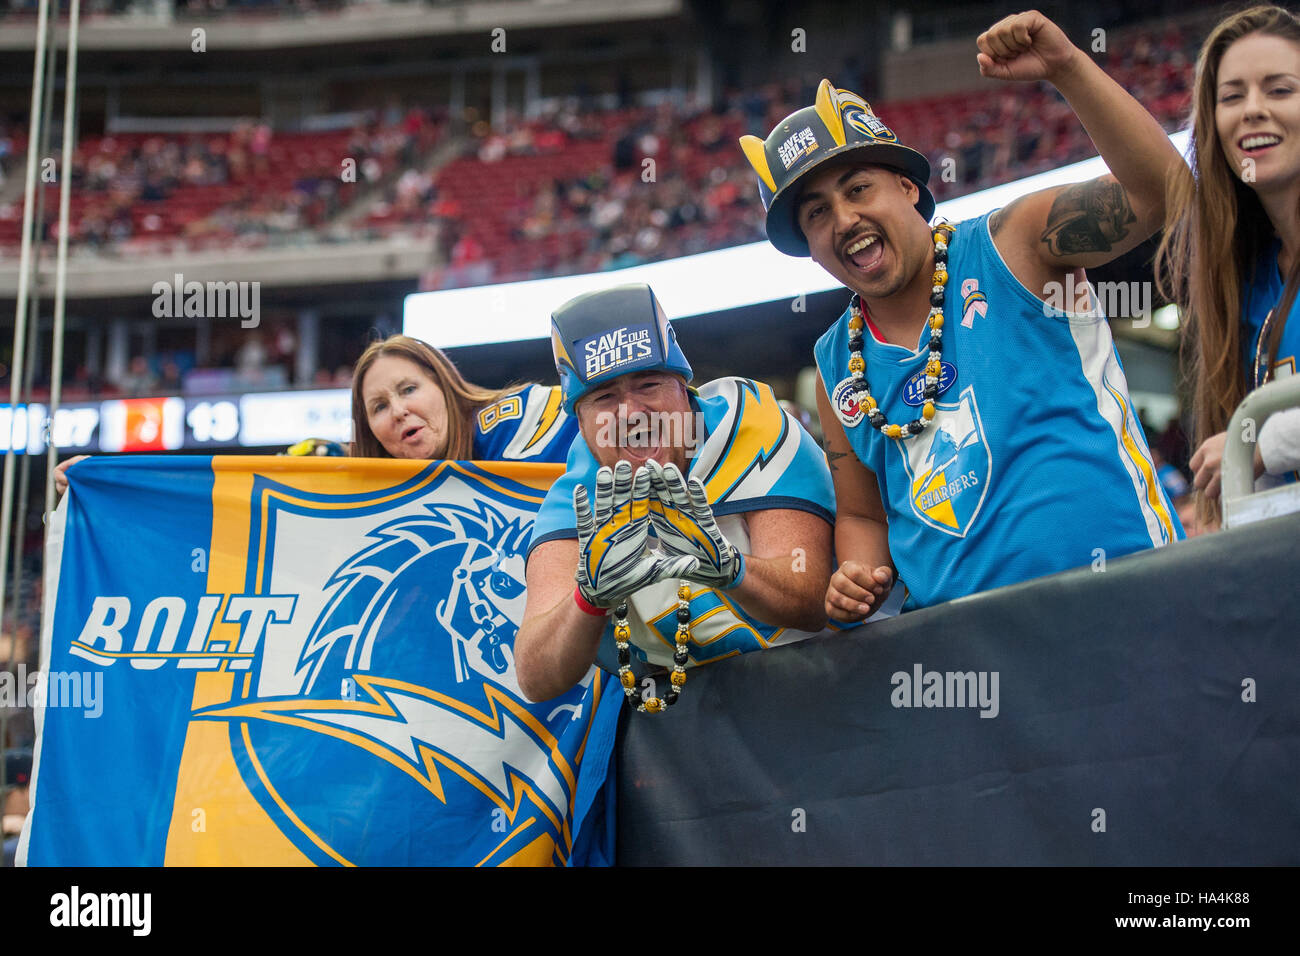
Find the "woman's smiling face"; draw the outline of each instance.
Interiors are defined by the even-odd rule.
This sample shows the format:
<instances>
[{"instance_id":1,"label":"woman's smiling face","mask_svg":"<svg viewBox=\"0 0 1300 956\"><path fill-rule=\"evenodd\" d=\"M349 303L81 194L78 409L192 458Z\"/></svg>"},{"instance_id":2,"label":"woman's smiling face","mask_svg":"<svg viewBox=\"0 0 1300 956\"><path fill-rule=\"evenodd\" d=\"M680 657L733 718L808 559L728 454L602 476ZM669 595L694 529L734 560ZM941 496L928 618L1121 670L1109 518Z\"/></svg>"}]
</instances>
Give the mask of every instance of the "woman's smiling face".
<instances>
[{"instance_id":1,"label":"woman's smiling face","mask_svg":"<svg viewBox=\"0 0 1300 956\"><path fill-rule=\"evenodd\" d=\"M1259 193L1271 192L1300 180L1300 47L1282 37L1257 33L1240 38L1225 50L1219 64L1216 89L1215 124L1223 154L1233 172Z\"/></svg>"}]
</instances>

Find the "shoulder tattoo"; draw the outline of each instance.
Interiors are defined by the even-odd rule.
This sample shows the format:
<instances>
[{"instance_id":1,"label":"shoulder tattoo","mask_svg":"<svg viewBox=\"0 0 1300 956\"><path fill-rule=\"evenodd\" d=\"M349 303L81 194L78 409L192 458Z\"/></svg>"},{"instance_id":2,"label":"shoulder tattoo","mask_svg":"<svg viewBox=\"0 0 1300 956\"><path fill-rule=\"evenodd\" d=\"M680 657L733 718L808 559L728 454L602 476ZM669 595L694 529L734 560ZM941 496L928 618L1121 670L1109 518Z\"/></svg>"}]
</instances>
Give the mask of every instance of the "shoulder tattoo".
<instances>
[{"instance_id":1,"label":"shoulder tattoo","mask_svg":"<svg viewBox=\"0 0 1300 956\"><path fill-rule=\"evenodd\" d=\"M1119 183L1109 179L1099 179L1062 188L1053 202L1041 240L1054 256L1109 252L1127 236L1136 218L1129 204L1126 191Z\"/></svg>"}]
</instances>

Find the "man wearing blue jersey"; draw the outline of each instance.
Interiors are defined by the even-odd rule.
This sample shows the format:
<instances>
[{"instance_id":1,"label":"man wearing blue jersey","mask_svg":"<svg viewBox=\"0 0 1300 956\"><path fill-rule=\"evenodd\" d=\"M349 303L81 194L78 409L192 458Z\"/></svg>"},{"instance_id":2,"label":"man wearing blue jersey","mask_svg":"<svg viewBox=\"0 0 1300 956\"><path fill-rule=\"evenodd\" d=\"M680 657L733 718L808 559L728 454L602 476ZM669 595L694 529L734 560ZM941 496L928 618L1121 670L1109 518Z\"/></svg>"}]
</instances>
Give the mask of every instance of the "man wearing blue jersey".
<instances>
[{"instance_id":1,"label":"man wearing blue jersey","mask_svg":"<svg viewBox=\"0 0 1300 956\"><path fill-rule=\"evenodd\" d=\"M927 187L930 166L923 156L904 146L862 99L823 80L814 105L786 117L765 140L745 136L741 145L759 176L769 239L782 253L810 257L854 293L849 308L817 343L818 405L837 496L836 550L840 563L826 594L826 613L838 622L860 622L884 601L896 577L909 589L906 607L919 607L1177 540L1183 533L1156 475L1104 317L1088 300L1065 312L1047 305L1063 288L1084 287L1083 268L1098 266L1133 248L1162 225L1166 172L1182 161L1152 117L1042 15L1032 11L1002 20L979 38L979 65L986 77L1054 83L1082 121L1114 175L1027 195L985 217L930 228L935 203Z\"/></svg>"},{"instance_id":2,"label":"man wearing blue jersey","mask_svg":"<svg viewBox=\"0 0 1300 956\"><path fill-rule=\"evenodd\" d=\"M534 524L527 562L527 603L514 650L519 685L529 700L545 700L572 687L595 662L614 670L616 617L626 623L629 648L619 652L675 671L664 694L640 705L653 711L676 700L688 666L807 637L825 624L824 597L830 574L833 497L830 474L815 441L777 402L770 386L742 378L724 378L690 389L692 371L653 292L642 283L579 296L553 313L552 339L566 410L576 415L581 433L570 448L565 475L552 486ZM627 670L623 686L636 687Z\"/></svg>"}]
</instances>

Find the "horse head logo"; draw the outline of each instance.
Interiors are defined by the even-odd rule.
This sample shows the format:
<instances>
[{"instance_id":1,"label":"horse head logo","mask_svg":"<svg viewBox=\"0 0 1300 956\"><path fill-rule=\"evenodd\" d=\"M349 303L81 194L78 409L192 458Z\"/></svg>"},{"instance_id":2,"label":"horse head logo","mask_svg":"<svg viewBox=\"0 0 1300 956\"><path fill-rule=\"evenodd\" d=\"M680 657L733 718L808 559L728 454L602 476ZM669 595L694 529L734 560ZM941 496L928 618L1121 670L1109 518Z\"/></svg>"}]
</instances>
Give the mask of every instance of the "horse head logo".
<instances>
[{"instance_id":1,"label":"horse head logo","mask_svg":"<svg viewBox=\"0 0 1300 956\"><path fill-rule=\"evenodd\" d=\"M449 666L458 684L477 675L519 694L513 671L513 647L524 607L524 553L532 526L516 517L508 520L492 505L479 500L472 507L450 504L426 506L429 513L398 518L381 525L366 536L374 542L344 562L328 579L326 589L336 589L312 627L296 666L305 693L316 695L342 688L347 697L348 678L357 673L393 674L396 655L406 655L401 670L409 675L411 655L440 656L429 664L438 671ZM435 627L451 636L452 657L431 652Z\"/></svg>"}]
</instances>

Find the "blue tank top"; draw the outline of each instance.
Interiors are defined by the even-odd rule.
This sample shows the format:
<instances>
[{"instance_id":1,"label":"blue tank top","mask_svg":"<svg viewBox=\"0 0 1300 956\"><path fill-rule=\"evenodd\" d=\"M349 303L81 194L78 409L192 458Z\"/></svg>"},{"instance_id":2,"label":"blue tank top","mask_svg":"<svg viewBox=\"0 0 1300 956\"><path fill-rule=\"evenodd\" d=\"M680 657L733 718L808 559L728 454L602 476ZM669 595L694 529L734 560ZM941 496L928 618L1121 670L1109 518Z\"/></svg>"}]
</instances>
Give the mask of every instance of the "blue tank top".
<instances>
[{"instance_id":1,"label":"blue tank top","mask_svg":"<svg viewBox=\"0 0 1300 956\"><path fill-rule=\"evenodd\" d=\"M888 517L890 552L909 595L905 608L921 607L1082 565L1102 568L1106 560L1183 538L1183 531L1158 479L1106 321L1099 311L1072 313L1049 308L1013 276L992 243L985 216L958 224L949 244L949 278L945 294L941 388L932 425L915 438L887 439L860 413L855 424L851 397L835 391L849 376L848 309L816 344L818 370L857 458L876 475ZM883 343L866 331L866 379L888 422L905 423L919 417L929 330L914 349Z\"/></svg>"},{"instance_id":2,"label":"blue tank top","mask_svg":"<svg viewBox=\"0 0 1300 956\"><path fill-rule=\"evenodd\" d=\"M1244 291L1241 336L1245 379L1248 392L1263 383L1273 326L1280 318L1274 315L1265 329L1265 322L1272 310L1280 304L1284 288L1278 265L1279 242L1275 241L1266 256L1258 262L1254 276ZM1287 317L1275 362L1268 377L1270 381L1296 374L1300 348L1300 295L1297 296ZM1300 481L1300 473L1291 472L1273 477L1282 483Z\"/></svg>"}]
</instances>

